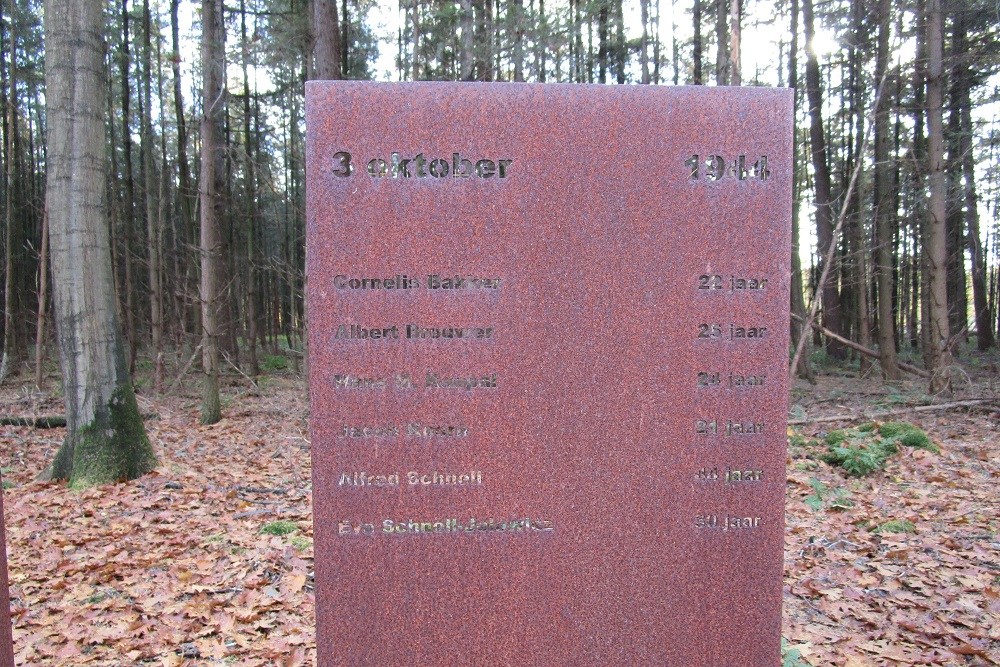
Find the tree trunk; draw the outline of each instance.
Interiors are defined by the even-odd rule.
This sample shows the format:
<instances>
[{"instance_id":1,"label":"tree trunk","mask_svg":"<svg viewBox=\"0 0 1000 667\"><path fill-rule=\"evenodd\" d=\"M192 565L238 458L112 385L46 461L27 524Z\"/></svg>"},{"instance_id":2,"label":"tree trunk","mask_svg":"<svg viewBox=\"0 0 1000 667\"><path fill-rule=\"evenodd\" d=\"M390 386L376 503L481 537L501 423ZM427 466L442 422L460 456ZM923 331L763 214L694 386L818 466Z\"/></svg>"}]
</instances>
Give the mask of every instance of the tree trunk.
<instances>
[{"instance_id":1,"label":"tree trunk","mask_svg":"<svg viewBox=\"0 0 1000 667\"><path fill-rule=\"evenodd\" d=\"M67 415L67 433L53 463L53 478L68 480L73 488L136 478L156 466L154 453L146 436L127 369L114 302L106 205L107 164L104 109L105 77L103 3L98 0L48 0L45 9L47 132L47 181L46 206L49 213L55 308Z\"/></svg>"},{"instance_id":2,"label":"tree trunk","mask_svg":"<svg viewBox=\"0 0 1000 667\"><path fill-rule=\"evenodd\" d=\"M913 93L913 138L912 145L913 187L915 192L923 192L925 187L927 159L927 149L925 136L927 47L927 26L925 0L916 0L916 39L915 58L912 83ZM925 365L929 367L930 325L928 286L929 274L927 254L924 250L927 244L928 214L922 197L917 197L912 217L917 221L913 226L913 243L915 262L912 273L913 300L911 317L916 325L919 320L919 326L911 330L918 333L913 342L917 342L924 356Z\"/></svg>"},{"instance_id":3,"label":"tree trunk","mask_svg":"<svg viewBox=\"0 0 1000 667\"><path fill-rule=\"evenodd\" d=\"M607 77L609 54L609 17L608 2L600 2L598 17L598 24L599 46L598 52L599 74L599 83L603 84L607 83Z\"/></svg>"},{"instance_id":4,"label":"tree trunk","mask_svg":"<svg viewBox=\"0 0 1000 667\"><path fill-rule=\"evenodd\" d=\"M640 0L640 7L642 27L642 33L640 47L641 83L649 85L650 81L649 52L649 35L648 31L649 17L649 0Z\"/></svg>"},{"instance_id":5,"label":"tree trunk","mask_svg":"<svg viewBox=\"0 0 1000 667\"><path fill-rule=\"evenodd\" d=\"M321 80L333 80L342 78L340 36L340 27L336 0L313 0L313 9L314 69L314 78ZM414 80L416 80L416 47L414 53ZM418 27L414 26L415 32Z\"/></svg>"},{"instance_id":6,"label":"tree trunk","mask_svg":"<svg viewBox=\"0 0 1000 667\"><path fill-rule=\"evenodd\" d=\"M177 126L177 141L178 195L181 220L176 228L175 237L179 252L185 259L179 262L178 279L179 306L178 311L184 315L178 325L183 336L188 330L185 325L190 322L191 331L197 331L198 309L189 307L190 295L196 290L193 284L194 270L193 254L187 251L196 244L194 212L195 205L187 152L187 127L185 115L181 80L180 61L176 54L180 54L178 13L180 0L171 0L170 6L171 18L171 39L172 51L175 55L171 61L173 80L174 113Z\"/></svg>"},{"instance_id":7,"label":"tree trunk","mask_svg":"<svg viewBox=\"0 0 1000 667\"><path fill-rule=\"evenodd\" d=\"M948 106L947 128L945 132L946 150L945 168L947 185L946 210L947 285L949 310L949 326L951 334L959 336L964 343L967 339L968 321L967 284L965 265L965 253L966 245L964 211L964 189L962 185L963 161L961 153L961 117L960 102L961 98L960 65L957 61L963 57L958 48L960 22L956 16L952 33L952 47L948 59L951 70L950 84L947 96Z\"/></svg>"},{"instance_id":8,"label":"tree trunk","mask_svg":"<svg viewBox=\"0 0 1000 667\"><path fill-rule=\"evenodd\" d=\"M971 263L971 274L973 289L973 299L978 349L983 352L994 345L993 321L988 301L984 252L980 238L980 229L975 178L975 159L973 142L974 130L971 117L971 89L973 85L973 74L968 61L967 12L959 6L954 17L954 38L956 63L954 70L959 98L957 104L960 110L959 147L962 175L964 182L961 195L965 205L967 233L966 237Z\"/></svg>"},{"instance_id":9,"label":"tree trunk","mask_svg":"<svg viewBox=\"0 0 1000 667\"><path fill-rule=\"evenodd\" d=\"M692 50L693 52L693 85L703 85L703 59L702 18L702 11L701 0L693 0L692 12L693 36Z\"/></svg>"},{"instance_id":10,"label":"tree trunk","mask_svg":"<svg viewBox=\"0 0 1000 667\"><path fill-rule=\"evenodd\" d=\"M728 56L730 45L728 33L728 11L730 0L716 0L716 85L729 85L729 69Z\"/></svg>"},{"instance_id":11,"label":"tree trunk","mask_svg":"<svg viewBox=\"0 0 1000 667\"><path fill-rule=\"evenodd\" d=\"M849 172L858 169L859 175L850 206L848 236L849 259L845 264L849 269L850 283L854 303L857 332L856 340L864 347L872 348L872 342L869 287L871 283L868 276L866 256L870 250L865 231L864 210L865 197L864 193L865 179L861 176L865 160L865 104L863 83L862 45L868 43L869 36L864 14L865 10L862 1L852 0L852 28L854 45L850 49L849 65L850 69L850 106L852 113L854 145L851 149L853 154ZM867 376L871 373L872 359L863 355L858 362L861 376ZM842 300L847 290L842 290Z\"/></svg>"},{"instance_id":12,"label":"tree trunk","mask_svg":"<svg viewBox=\"0 0 1000 667\"><path fill-rule=\"evenodd\" d=\"M222 0L202 0L202 28L203 112L201 123L201 161L200 194L201 229L200 235L201 279L203 393L200 418L202 423L209 424L217 422L221 416L219 391L218 312L223 305L220 299L218 279L222 246L219 227L222 205L223 153L221 146L223 112L226 105L224 83L225 61L224 28L222 18Z\"/></svg>"},{"instance_id":13,"label":"tree trunk","mask_svg":"<svg viewBox=\"0 0 1000 667\"><path fill-rule=\"evenodd\" d=\"M612 15L615 32L613 51L614 56L613 61L615 69L616 81L619 85L624 85L627 80L627 75L626 68L628 53L628 47L626 41L624 27L623 4L622 0L615 0L612 5Z\"/></svg>"},{"instance_id":14,"label":"tree trunk","mask_svg":"<svg viewBox=\"0 0 1000 667\"><path fill-rule=\"evenodd\" d=\"M890 162L890 106L888 96L883 94L877 97L874 115L874 157L873 198L875 229L875 251L873 260L878 292L877 316L878 320L877 331L880 365L885 379L893 382L901 380L896 351L895 320L893 301L895 288L892 262L895 250L893 243L896 220L895 211L892 205L893 166ZM888 70L891 0L879 0L877 7L878 34L877 38L875 80L878 84L886 78Z\"/></svg>"},{"instance_id":15,"label":"tree trunk","mask_svg":"<svg viewBox=\"0 0 1000 667\"><path fill-rule=\"evenodd\" d=\"M514 41L513 50L513 80L516 82L524 82L524 75L523 71L524 61L524 13L523 0L512 0L511 19L512 29Z\"/></svg>"},{"instance_id":16,"label":"tree trunk","mask_svg":"<svg viewBox=\"0 0 1000 667\"><path fill-rule=\"evenodd\" d=\"M834 240L833 235L834 224L831 180L827 155L826 137L823 125L822 113L823 103L818 60L811 46L815 33L812 0L802 0L802 8L806 46L806 86L809 105L811 154L815 176L815 198L819 257L824 258ZM829 280L823 287L821 297L823 308L823 327L843 336L840 298L835 280ZM827 339L826 344L827 353L832 357L842 360L846 358L846 348L835 340ZM834 277L836 267L831 265L829 274ZM836 262L836 252L830 256L832 262Z\"/></svg>"},{"instance_id":17,"label":"tree trunk","mask_svg":"<svg viewBox=\"0 0 1000 667\"><path fill-rule=\"evenodd\" d=\"M927 83L927 161L929 204L927 243L925 249L928 267L930 336L928 350L928 369L932 374L930 385L931 394L951 390L948 368L952 362L948 347L949 331L947 289L947 250L946 207L947 188L944 159L943 106L944 76L943 57L943 13L940 0L926 0L928 62Z\"/></svg>"},{"instance_id":18,"label":"tree trunk","mask_svg":"<svg viewBox=\"0 0 1000 667\"><path fill-rule=\"evenodd\" d=\"M541 83L545 83L547 79L546 72L546 58L550 35L544 0L538 0L539 4L539 36L536 43L537 80Z\"/></svg>"},{"instance_id":19,"label":"tree trunk","mask_svg":"<svg viewBox=\"0 0 1000 667\"><path fill-rule=\"evenodd\" d=\"M419 67L420 63L420 39L421 35L420 14L420 0L413 0L413 7L411 23L412 27L413 41L411 64L411 81L417 81L421 79ZM318 73L316 78L323 78ZM490 0L485 0L488 5Z\"/></svg>"},{"instance_id":20,"label":"tree trunk","mask_svg":"<svg viewBox=\"0 0 1000 667\"><path fill-rule=\"evenodd\" d=\"M0 357L0 384L4 381L15 363L18 347L16 343L14 309L15 311L14 292L15 271L14 264L14 252L16 229L15 220L16 160L15 138L17 131L17 95L16 38L13 21L11 21L10 48L10 72L9 81L4 67L4 91L6 106L4 113L4 153L6 161L4 172L5 183L4 286L3 345Z\"/></svg>"},{"instance_id":21,"label":"tree trunk","mask_svg":"<svg viewBox=\"0 0 1000 667\"><path fill-rule=\"evenodd\" d=\"M474 35L474 12L472 0L461 0L461 6L459 14L461 44L460 65L460 78L464 81L475 81Z\"/></svg>"},{"instance_id":22,"label":"tree trunk","mask_svg":"<svg viewBox=\"0 0 1000 667\"><path fill-rule=\"evenodd\" d=\"M963 90L962 116L963 166L968 228L968 243L971 260L974 308L977 337L977 348L981 351L985 351L995 345L992 314L987 294L985 253L980 238L980 226L975 178L975 166L974 149L972 145L973 129L971 114L970 86L966 85Z\"/></svg>"},{"instance_id":23,"label":"tree trunk","mask_svg":"<svg viewBox=\"0 0 1000 667\"><path fill-rule=\"evenodd\" d=\"M122 222L125 228L125 251L121 254L124 268L125 316L125 334L129 346L128 359L129 372L133 373L135 369L138 343L138 336L134 304L135 286L132 256L134 244L135 216L135 183L132 160L131 101L131 85L130 18L128 7L128 0L122 0L121 14L123 43L120 54L122 119L122 131L126 193Z\"/></svg>"},{"instance_id":24,"label":"tree trunk","mask_svg":"<svg viewBox=\"0 0 1000 667\"><path fill-rule=\"evenodd\" d=\"M151 87L153 78L151 40L152 19L149 0L145 0L143 7L143 98L141 147L143 163L146 217L149 254L148 269L150 308L151 353L154 367L153 378L153 392L159 394L162 389L163 377L163 348L162 341L163 327L162 318L163 310L162 305L160 245L160 232L158 222L157 200L155 194L159 188L159 179L156 177L153 152L154 140L151 117L152 109Z\"/></svg>"},{"instance_id":25,"label":"tree trunk","mask_svg":"<svg viewBox=\"0 0 1000 667\"><path fill-rule=\"evenodd\" d=\"M741 70L741 26L742 4L741 0L730 0L730 28L729 81L730 85L737 86L742 85Z\"/></svg>"},{"instance_id":26,"label":"tree trunk","mask_svg":"<svg viewBox=\"0 0 1000 667\"><path fill-rule=\"evenodd\" d=\"M48 215L43 212L42 225L42 234L40 254L40 262L38 274L38 303L36 325L35 348L35 385L38 390L42 389L44 380L43 368L45 345L45 324L48 296L49 235L48 222Z\"/></svg>"},{"instance_id":27,"label":"tree trunk","mask_svg":"<svg viewBox=\"0 0 1000 667\"><path fill-rule=\"evenodd\" d=\"M790 339L793 345L803 336L808 337L810 332L806 331L803 324L806 320L806 312L800 252L800 233L798 220L799 208L799 171L798 132L793 132L792 154L793 158L792 179L792 250L791 265L792 269L791 284L791 312L800 319L792 318ZM788 84L793 92L793 116L797 115L799 98L798 85L797 53L798 49L798 1L794 0L791 4L791 32L792 40L789 53L788 74ZM800 362L795 372L813 382L814 380L808 362L808 353L800 356Z\"/></svg>"},{"instance_id":28,"label":"tree trunk","mask_svg":"<svg viewBox=\"0 0 1000 667\"><path fill-rule=\"evenodd\" d=\"M351 67L350 62L350 58L351 22L348 10L348 5L347 0L342 0L340 16L341 28L339 39L341 46L341 57L340 61L341 67L341 76L345 79L350 78Z\"/></svg>"},{"instance_id":29,"label":"tree trunk","mask_svg":"<svg viewBox=\"0 0 1000 667\"><path fill-rule=\"evenodd\" d=\"M246 309L245 316L247 334L246 338L248 374L252 377L258 376L260 371L257 353L257 292L258 275L255 251L257 230L259 226L259 209L253 134L251 130L251 114L249 76L249 55L250 45L248 40L246 20L246 1L241 0L241 22L244 134L244 162L247 203L249 207L246 256L247 260L245 296Z\"/></svg>"}]
</instances>

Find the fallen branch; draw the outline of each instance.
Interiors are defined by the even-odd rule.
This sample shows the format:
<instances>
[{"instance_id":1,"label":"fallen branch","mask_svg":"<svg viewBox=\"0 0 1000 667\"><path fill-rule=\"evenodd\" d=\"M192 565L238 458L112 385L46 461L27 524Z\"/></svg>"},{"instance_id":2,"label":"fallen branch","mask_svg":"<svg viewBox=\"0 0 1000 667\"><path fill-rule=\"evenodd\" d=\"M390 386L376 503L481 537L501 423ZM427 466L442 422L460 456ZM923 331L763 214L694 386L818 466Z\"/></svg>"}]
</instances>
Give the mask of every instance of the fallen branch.
<instances>
[{"instance_id":1,"label":"fallen branch","mask_svg":"<svg viewBox=\"0 0 1000 667\"><path fill-rule=\"evenodd\" d=\"M996 403L997 399L969 399L961 401L927 405L913 406L869 413L864 412L827 416L810 419L797 419L788 421L788 425L799 425L845 421L872 420L913 412L927 412L967 407L978 407L993 411L1000 410L991 406L992 403Z\"/></svg>"},{"instance_id":2,"label":"fallen branch","mask_svg":"<svg viewBox=\"0 0 1000 667\"><path fill-rule=\"evenodd\" d=\"M182 370L170 387L167 392L168 394L172 394L189 370L202 348L202 344L199 343Z\"/></svg>"},{"instance_id":3,"label":"fallen branch","mask_svg":"<svg viewBox=\"0 0 1000 667\"><path fill-rule=\"evenodd\" d=\"M816 321L811 321L811 326L828 337L834 339L851 348L865 355L876 359L880 358L880 354L849 339L839 335L824 327ZM930 378L930 372L899 360L898 365L901 370L925 378ZM791 317L801 322L802 318L792 312Z\"/></svg>"},{"instance_id":4,"label":"fallen branch","mask_svg":"<svg viewBox=\"0 0 1000 667\"><path fill-rule=\"evenodd\" d=\"M33 428L54 428L66 426L66 416L47 416L29 417L7 416L0 416L0 425L7 426L27 426Z\"/></svg>"},{"instance_id":5,"label":"fallen branch","mask_svg":"<svg viewBox=\"0 0 1000 667\"><path fill-rule=\"evenodd\" d=\"M852 196L864 161L858 160L853 170L846 192L843 196L843 203L832 232L830 242L823 255L822 271L816 286L813 297L801 336L795 344L793 357L789 370L789 380L794 382L796 372L803 354L809 333L809 328L815 325L819 309L819 298L829 277L835 254L839 245L839 238L846 219L849 206L853 200ZM874 124L875 111L879 106L888 75L888 70L882 77L875 94L872 109L872 118L866 126L859 153L863 155L867 149L870 132ZM830 201L828 205L833 206Z\"/></svg>"},{"instance_id":6,"label":"fallen branch","mask_svg":"<svg viewBox=\"0 0 1000 667\"><path fill-rule=\"evenodd\" d=\"M0 426L25 426L37 429L43 429L67 427L67 420L65 415L51 415L49 416L21 417L22 416L0 416ZM159 418L158 413L143 413L141 416L144 421Z\"/></svg>"}]
</instances>

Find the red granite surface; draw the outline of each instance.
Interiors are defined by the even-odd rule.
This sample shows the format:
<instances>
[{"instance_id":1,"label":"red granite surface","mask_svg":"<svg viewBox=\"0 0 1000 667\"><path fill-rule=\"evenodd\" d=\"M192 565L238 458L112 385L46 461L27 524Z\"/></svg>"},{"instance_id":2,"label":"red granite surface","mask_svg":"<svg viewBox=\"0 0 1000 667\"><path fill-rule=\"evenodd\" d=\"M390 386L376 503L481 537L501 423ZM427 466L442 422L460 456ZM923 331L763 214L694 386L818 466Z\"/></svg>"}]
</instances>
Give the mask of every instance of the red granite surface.
<instances>
[{"instance_id":1,"label":"red granite surface","mask_svg":"<svg viewBox=\"0 0 1000 667\"><path fill-rule=\"evenodd\" d=\"M792 97L789 90L497 84L312 82L307 85L307 258L318 650L320 667L340 665L775 667L779 656L783 519L791 182ZM428 290L428 275L499 279L499 285ZM462 329L463 338L405 338L407 325ZM428 373L447 378L476 378L477 388L426 386ZM767 155L768 178L732 171L741 154L747 168ZM425 162L379 178L381 158L391 173L392 155ZM390 278L393 289L350 289L352 279ZM443 427L445 435L407 436L409 424ZM734 279L767 279L764 289L734 289ZM337 376L373 379L363 388L338 387ZM727 172L716 181L709 155L723 155ZM763 377L763 384L733 385L729 375ZM751 471L748 481L726 480L726 469ZM755 328L763 337L733 338L738 328ZM434 484L434 471L464 482ZM725 434L730 419L751 433ZM729 516L740 517L739 528L721 529ZM400 374L414 382L409 390L395 385ZM698 179L685 161L699 155Z\"/></svg>"}]
</instances>

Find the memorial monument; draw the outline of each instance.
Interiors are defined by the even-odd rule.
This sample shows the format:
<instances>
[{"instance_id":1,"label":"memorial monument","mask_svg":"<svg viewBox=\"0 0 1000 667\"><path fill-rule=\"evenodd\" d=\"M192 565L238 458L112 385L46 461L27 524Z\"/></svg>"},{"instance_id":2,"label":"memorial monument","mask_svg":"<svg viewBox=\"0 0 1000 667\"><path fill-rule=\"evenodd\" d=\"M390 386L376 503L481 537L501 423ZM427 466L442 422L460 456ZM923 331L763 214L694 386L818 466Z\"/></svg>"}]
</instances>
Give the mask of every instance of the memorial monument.
<instances>
[{"instance_id":1,"label":"memorial monument","mask_svg":"<svg viewBox=\"0 0 1000 667\"><path fill-rule=\"evenodd\" d=\"M790 90L503 84L311 82L307 85L307 253L318 665L580 667L584 666L775 667L780 651L793 116Z\"/></svg>"}]
</instances>

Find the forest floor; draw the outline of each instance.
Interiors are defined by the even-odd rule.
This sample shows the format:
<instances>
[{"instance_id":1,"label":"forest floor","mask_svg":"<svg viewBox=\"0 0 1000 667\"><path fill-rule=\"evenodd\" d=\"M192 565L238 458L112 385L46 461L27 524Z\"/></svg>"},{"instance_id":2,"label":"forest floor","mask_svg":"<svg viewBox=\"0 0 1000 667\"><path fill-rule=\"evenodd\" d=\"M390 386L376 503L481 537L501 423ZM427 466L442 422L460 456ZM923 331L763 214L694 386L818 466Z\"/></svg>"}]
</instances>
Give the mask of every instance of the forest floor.
<instances>
[{"instance_id":1,"label":"forest floor","mask_svg":"<svg viewBox=\"0 0 1000 667\"><path fill-rule=\"evenodd\" d=\"M225 388L224 419L211 427L198 424L195 392L151 399L146 391L139 400L161 467L137 481L76 492L58 484L32 481L52 459L64 430L1 426L0 438L15 650L19 665L283 665L315 664L309 447L304 382L292 374L275 373L250 384L246 378L231 375ZM1000 371L997 356L970 358L955 395L945 400L925 396L923 381L891 386L830 367L813 386L800 381L793 390L788 462L783 633L787 640L786 665L854 667L892 665L1000 665ZM834 430L872 422L872 412L906 410L877 421L908 421L923 429L941 451L905 447L872 475L856 478L823 461L823 439ZM57 391L39 392L9 383L0 389L0 415L60 414L63 410ZM989 398L992 403L922 411L910 408L973 398Z\"/></svg>"}]
</instances>

